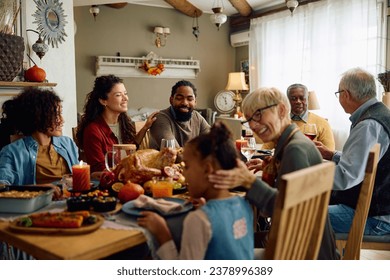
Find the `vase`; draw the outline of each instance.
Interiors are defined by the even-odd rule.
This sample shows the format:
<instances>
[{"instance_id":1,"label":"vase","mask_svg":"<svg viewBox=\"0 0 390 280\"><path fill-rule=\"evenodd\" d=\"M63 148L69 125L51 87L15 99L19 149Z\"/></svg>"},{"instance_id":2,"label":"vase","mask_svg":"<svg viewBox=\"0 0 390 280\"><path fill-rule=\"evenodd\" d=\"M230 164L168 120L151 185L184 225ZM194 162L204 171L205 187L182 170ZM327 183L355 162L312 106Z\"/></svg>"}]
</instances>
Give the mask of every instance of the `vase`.
<instances>
[{"instance_id":1,"label":"vase","mask_svg":"<svg viewBox=\"0 0 390 280\"><path fill-rule=\"evenodd\" d=\"M2 33L0 33L0 81L12 81L17 76L21 69L23 63L25 46L24 45L24 41L23 37Z\"/></svg>"}]
</instances>

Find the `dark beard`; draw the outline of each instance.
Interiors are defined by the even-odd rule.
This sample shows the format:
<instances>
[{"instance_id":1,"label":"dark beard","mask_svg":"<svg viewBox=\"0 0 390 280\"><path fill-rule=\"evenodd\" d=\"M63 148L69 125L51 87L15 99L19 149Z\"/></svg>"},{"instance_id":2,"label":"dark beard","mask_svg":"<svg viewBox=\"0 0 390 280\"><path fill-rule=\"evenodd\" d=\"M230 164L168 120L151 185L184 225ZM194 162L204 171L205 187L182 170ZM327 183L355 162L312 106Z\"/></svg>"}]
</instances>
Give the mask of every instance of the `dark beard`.
<instances>
[{"instance_id":1,"label":"dark beard","mask_svg":"<svg viewBox=\"0 0 390 280\"><path fill-rule=\"evenodd\" d=\"M178 109L172 107L174 111L175 117L176 120L180 122L185 122L190 120L192 116L193 109L189 109L191 110L188 112L182 112Z\"/></svg>"}]
</instances>

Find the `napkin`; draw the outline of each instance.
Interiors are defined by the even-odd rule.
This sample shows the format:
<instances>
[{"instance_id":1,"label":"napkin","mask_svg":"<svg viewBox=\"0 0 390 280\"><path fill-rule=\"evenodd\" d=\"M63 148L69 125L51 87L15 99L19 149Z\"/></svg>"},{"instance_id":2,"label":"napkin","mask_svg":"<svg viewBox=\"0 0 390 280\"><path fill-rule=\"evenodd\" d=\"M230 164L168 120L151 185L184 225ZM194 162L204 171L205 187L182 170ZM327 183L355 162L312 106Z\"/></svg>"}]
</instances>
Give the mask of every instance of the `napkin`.
<instances>
[{"instance_id":1,"label":"napkin","mask_svg":"<svg viewBox=\"0 0 390 280\"><path fill-rule=\"evenodd\" d=\"M140 195L137 199L133 200L132 203L136 208L153 209L154 209L164 214L170 213L182 210L183 209L183 205L179 203L171 201L168 201L164 199L155 199L144 195Z\"/></svg>"}]
</instances>

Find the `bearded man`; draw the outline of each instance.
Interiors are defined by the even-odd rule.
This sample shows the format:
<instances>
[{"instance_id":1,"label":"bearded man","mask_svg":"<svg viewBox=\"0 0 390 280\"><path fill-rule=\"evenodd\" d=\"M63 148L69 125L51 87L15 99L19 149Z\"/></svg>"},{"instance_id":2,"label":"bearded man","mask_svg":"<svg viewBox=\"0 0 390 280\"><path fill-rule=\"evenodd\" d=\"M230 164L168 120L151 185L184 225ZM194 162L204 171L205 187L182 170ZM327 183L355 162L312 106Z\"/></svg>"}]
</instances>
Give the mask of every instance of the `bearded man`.
<instances>
[{"instance_id":1,"label":"bearded man","mask_svg":"<svg viewBox=\"0 0 390 280\"><path fill-rule=\"evenodd\" d=\"M181 80L172 87L170 99L169 100L171 106L157 113L155 121L150 129L150 148L160 150L160 144L162 139L176 139L176 148L183 147L186 142L199 135L209 131L210 126L200 113L195 110L197 93L195 86L190 82L185 80Z\"/></svg>"}]
</instances>

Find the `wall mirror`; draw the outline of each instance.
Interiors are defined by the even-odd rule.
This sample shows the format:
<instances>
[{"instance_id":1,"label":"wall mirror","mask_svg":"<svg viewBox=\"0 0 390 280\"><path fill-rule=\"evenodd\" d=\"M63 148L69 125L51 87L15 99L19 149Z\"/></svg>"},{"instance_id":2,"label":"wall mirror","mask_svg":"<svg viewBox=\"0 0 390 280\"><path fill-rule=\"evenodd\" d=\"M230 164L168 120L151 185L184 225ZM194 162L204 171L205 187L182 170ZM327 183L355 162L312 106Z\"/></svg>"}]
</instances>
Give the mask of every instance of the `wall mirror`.
<instances>
[{"instance_id":1,"label":"wall mirror","mask_svg":"<svg viewBox=\"0 0 390 280\"><path fill-rule=\"evenodd\" d=\"M65 19L66 15L64 14L63 3L58 0L34 0L37 6L37 10L33 15L35 19L34 23L38 24L38 32L42 35L43 40L47 40L48 44L54 46L58 47L58 43L64 42L67 35L64 28L67 22Z\"/></svg>"}]
</instances>

